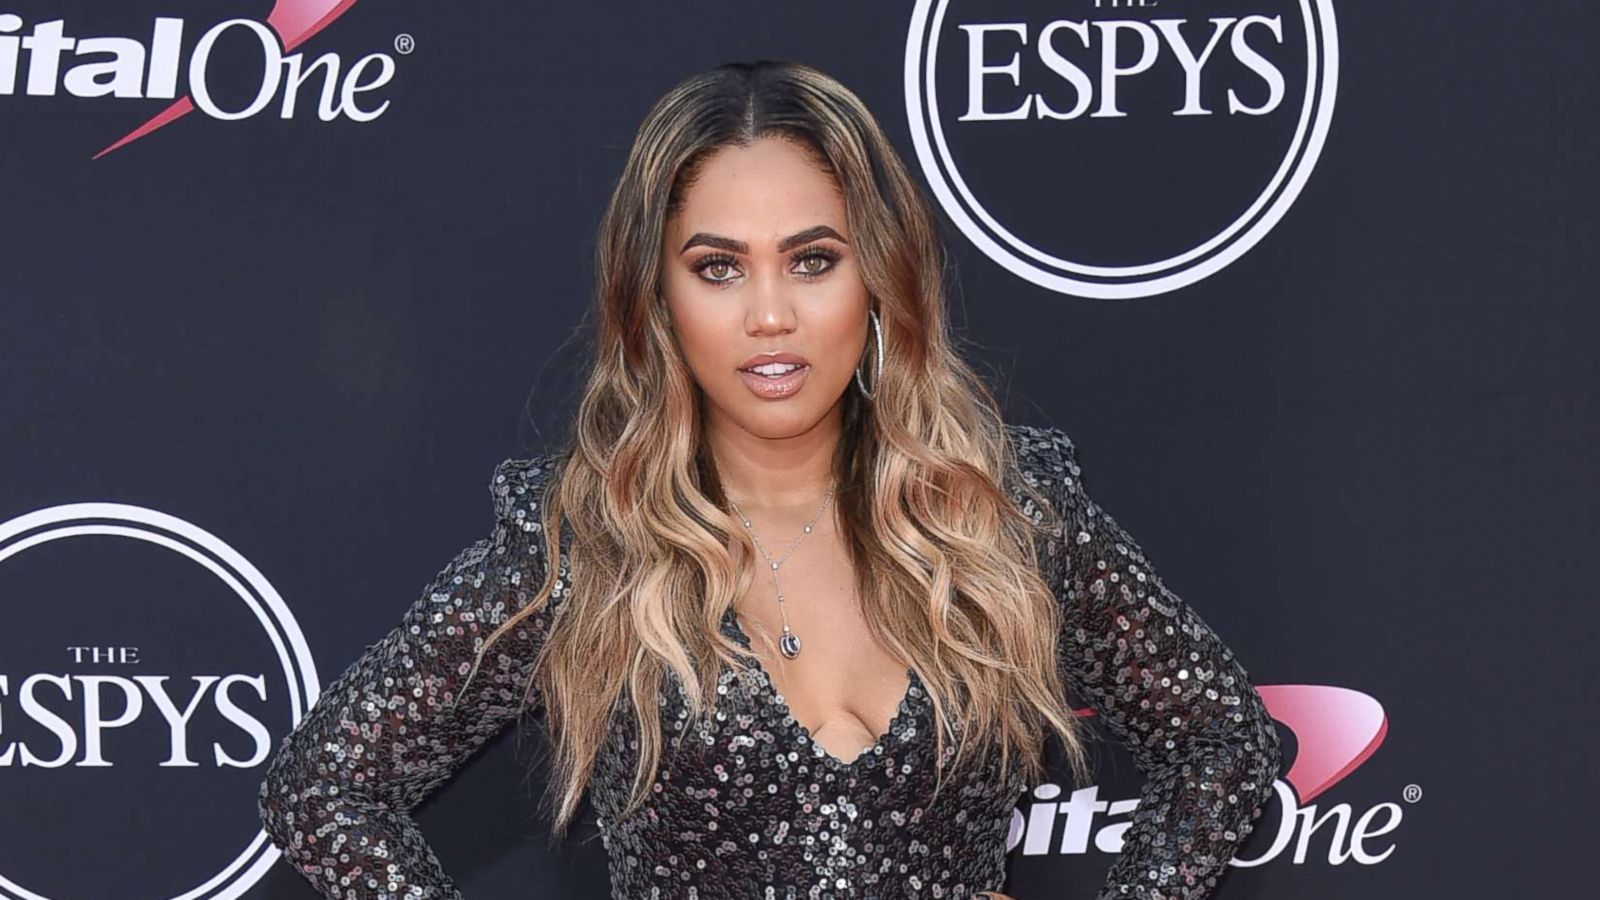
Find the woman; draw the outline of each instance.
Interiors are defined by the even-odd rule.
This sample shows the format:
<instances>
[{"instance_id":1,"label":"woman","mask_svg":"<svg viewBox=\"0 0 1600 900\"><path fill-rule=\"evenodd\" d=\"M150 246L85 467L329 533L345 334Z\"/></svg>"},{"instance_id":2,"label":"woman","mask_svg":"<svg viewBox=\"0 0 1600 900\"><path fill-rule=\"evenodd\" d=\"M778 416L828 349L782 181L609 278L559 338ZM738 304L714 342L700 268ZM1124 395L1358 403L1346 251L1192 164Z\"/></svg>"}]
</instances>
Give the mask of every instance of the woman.
<instances>
[{"instance_id":1,"label":"woman","mask_svg":"<svg viewBox=\"0 0 1600 900\"><path fill-rule=\"evenodd\" d=\"M1278 736L1242 666L1189 606L1164 587L1132 538L1084 493L1074 446L1061 430L1003 424L991 395L951 348L941 283L941 255L929 206L869 112L842 86L810 67L770 62L724 66L680 83L647 113L601 226L597 256L596 353L569 446L541 457L505 460L493 473L494 530L445 567L398 626L333 683L276 755L260 795L263 819L286 858L328 897L458 898L408 812L523 710L543 709L552 746L549 804L560 835L590 789L616 897L1000 897L1011 816L1055 735L1080 781L1088 770L1068 694L1084 701L1133 755L1147 780L1102 897L1205 898L1269 797L1279 761Z\"/></svg>"}]
</instances>

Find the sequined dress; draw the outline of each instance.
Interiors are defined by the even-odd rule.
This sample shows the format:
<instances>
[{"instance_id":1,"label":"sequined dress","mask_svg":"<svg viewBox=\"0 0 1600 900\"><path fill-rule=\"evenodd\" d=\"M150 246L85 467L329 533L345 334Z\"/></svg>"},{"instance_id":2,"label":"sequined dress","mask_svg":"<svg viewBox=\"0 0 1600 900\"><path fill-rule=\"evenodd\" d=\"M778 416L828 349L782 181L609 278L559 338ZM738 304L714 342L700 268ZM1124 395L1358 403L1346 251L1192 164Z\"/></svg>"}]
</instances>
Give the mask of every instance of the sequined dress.
<instances>
[{"instance_id":1,"label":"sequined dress","mask_svg":"<svg viewBox=\"0 0 1600 900\"><path fill-rule=\"evenodd\" d=\"M1026 783L998 778L994 762L933 794L934 738L929 697L915 670L888 731L856 759L844 763L811 738L758 666L721 672L716 714L708 725L691 731L670 678L661 698L667 754L646 807L620 819L634 767L637 736L615 727L596 764L590 795L609 860L613 898L961 898L1004 889L1007 833ZM442 569L396 627L335 680L278 749L259 792L260 815L283 856L325 897L346 900L459 900L461 895L409 813L492 737L513 723L529 667L560 608L567 582L564 558L556 597L497 646L451 710L483 638L536 592L546 568L537 504L550 459L504 460L492 475L494 529ZM1012 425L1020 477L1040 487L1064 519L1039 546L1039 565L1065 608L1059 646L1073 702L1087 704L1130 753L1145 780L1120 852L1097 898L1204 898L1212 895L1228 862L1269 799L1280 762L1279 737L1241 663L1192 608L1165 587L1128 532L1084 493L1074 445L1059 429ZM730 609L721 622L724 632L748 650L749 641ZM1012 497L1041 522L1039 510L1012 485Z\"/></svg>"}]
</instances>

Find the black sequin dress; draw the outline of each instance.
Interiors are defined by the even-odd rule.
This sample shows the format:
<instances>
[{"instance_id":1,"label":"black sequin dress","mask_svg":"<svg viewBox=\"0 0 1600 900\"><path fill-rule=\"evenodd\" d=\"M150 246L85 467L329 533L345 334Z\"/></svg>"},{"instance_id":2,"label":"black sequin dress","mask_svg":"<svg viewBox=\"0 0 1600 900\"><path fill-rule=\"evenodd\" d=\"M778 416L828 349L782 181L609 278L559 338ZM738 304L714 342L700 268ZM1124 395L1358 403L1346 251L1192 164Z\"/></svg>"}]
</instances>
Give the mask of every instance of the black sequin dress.
<instances>
[{"instance_id":1,"label":"black sequin dress","mask_svg":"<svg viewBox=\"0 0 1600 900\"><path fill-rule=\"evenodd\" d=\"M997 777L994 763L946 787L932 802L934 737L929 699L915 671L887 733L851 762L840 761L812 739L759 668L721 674L717 709L710 724L691 731L671 687L661 697L667 751L646 807L621 820L638 747L626 728L616 728L598 760L590 788L617 898L963 898L1004 887L1006 836L1026 784ZM497 465L491 485L496 518L492 534L461 552L424 591L397 627L333 682L274 757L259 795L262 819L286 858L326 897L347 900L456 900L461 896L408 813L488 740L512 723L531 663L565 594L565 562L553 601L498 644L451 711L482 639L538 590L546 565L536 506L549 461L513 459ZM1021 474L1062 510L1066 524L1041 545L1039 563L1066 609L1060 645L1072 701L1087 703L1132 756L1146 780L1118 857L1098 898L1207 898L1270 796L1281 758L1278 734L1239 661L1192 609L1163 585L1133 539L1083 491L1073 443L1057 429L1011 426ZM730 610L722 628L747 649L750 643ZM1013 486L1013 497L1037 518L1039 512Z\"/></svg>"}]
</instances>

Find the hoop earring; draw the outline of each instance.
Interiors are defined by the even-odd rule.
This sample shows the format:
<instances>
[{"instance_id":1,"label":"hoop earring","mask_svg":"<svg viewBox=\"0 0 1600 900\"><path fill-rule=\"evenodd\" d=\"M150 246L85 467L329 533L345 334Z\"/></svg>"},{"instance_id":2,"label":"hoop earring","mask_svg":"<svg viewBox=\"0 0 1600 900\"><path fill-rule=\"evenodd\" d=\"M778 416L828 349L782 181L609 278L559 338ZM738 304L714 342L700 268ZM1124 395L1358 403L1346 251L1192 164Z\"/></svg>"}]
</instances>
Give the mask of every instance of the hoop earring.
<instances>
[{"instance_id":1,"label":"hoop earring","mask_svg":"<svg viewBox=\"0 0 1600 900\"><path fill-rule=\"evenodd\" d=\"M882 328L878 317L875 311L869 309L869 316L876 342L876 359L877 365L873 388L870 392L863 381L861 363L855 368L855 380L863 396L870 400L874 397L882 378L884 363L884 348Z\"/></svg>"}]
</instances>

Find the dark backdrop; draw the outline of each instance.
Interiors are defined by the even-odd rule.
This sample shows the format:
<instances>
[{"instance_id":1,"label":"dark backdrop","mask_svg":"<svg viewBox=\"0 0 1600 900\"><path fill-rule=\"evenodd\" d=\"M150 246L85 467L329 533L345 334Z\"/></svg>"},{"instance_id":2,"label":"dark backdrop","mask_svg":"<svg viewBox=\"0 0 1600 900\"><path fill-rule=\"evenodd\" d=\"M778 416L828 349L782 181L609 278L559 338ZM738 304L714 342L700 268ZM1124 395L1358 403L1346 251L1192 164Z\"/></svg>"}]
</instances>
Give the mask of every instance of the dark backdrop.
<instances>
[{"instance_id":1,"label":"dark backdrop","mask_svg":"<svg viewBox=\"0 0 1600 900\"><path fill-rule=\"evenodd\" d=\"M1352 3L1328 3L1162 1L1128 9L1079 1L950 4L932 38L943 131L962 180L1014 237L1076 264L1133 267L1201 243L1247 207L1291 148L1312 62L1337 85L1319 154L1298 150L1303 184L1225 265L1158 292L1123 274L1074 289L1009 268L943 204L958 330L1017 420L1063 427L1077 442L1092 493L1137 535L1168 581L1235 647L1284 728L1289 761L1270 810L1219 893L1232 898L1493 897L1577 891L1594 825L1596 471L1594 9L1582 3ZM791 57L826 69L866 100L925 186L906 75L916 4L895 2L546 4L355 3L294 49L338 55L342 76L371 53L353 97L372 120L318 116L320 74L306 84L295 108L228 122L196 110L94 159L175 101L99 95L69 49L54 80L17 40L60 18L68 36L129 38L149 49L157 16L182 20L175 97L190 92L189 63L206 29L233 17L267 22L264 2L14 0L0 5L0 824L0 898L177 898L240 859L238 869L192 897L307 898L312 891L256 844L252 721L275 742L292 724L291 693L306 699L388 629L453 552L487 533L489 469L559 437L572 409L596 223L642 114L679 77L730 58ZM426 833L470 897L606 897L604 857L588 817L575 840L550 848L535 814L537 734L510 732L419 811ZM1160 18L1178 19L1195 50L1228 17L1199 89L1211 116L1182 116L1184 71L1167 43L1147 71L1118 77L1120 116L1101 115L1100 52L1113 32L1122 43L1113 65L1132 70ZM149 695L132 724L117 725L134 676L162 676L184 698L204 675L239 675L226 695L249 716L231 718L207 699L188 731L190 766L170 764L168 730ZM1097 88L1081 117L964 121L971 68L1018 62L1017 75L981 74L986 111L1014 110L1031 91L1065 114L1078 95L1038 54L1042 29L1055 19L1087 23L1053 38ZM1022 899L1092 895L1112 855L1043 838L1039 855L1014 850L1010 892ZM263 48L246 25L216 39L205 85L223 109L246 107L261 80ZM1140 783L1126 754L1101 752L1099 800L1132 799ZM1271 82L1229 43L1238 27L1285 82L1280 105L1257 116L1229 105L1267 106ZM985 32L983 60L972 59L971 24L1018 24ZM296 8L289 0L272 21L291 45Z\"/></svg>"}]
</instances>

